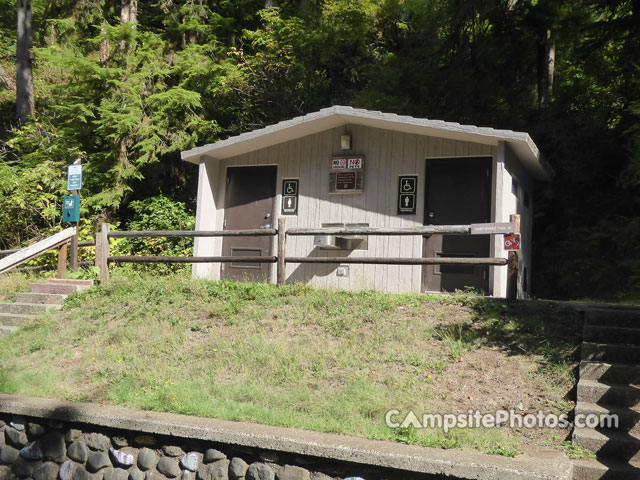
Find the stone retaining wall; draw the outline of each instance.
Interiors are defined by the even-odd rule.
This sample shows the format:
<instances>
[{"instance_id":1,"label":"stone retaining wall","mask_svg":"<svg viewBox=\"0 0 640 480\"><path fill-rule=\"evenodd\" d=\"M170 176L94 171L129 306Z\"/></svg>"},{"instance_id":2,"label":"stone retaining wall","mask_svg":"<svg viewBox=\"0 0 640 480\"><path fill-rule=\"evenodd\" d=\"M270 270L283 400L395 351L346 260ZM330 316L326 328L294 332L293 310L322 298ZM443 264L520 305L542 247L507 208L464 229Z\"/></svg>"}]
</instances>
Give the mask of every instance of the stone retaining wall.
<instances>
[{"instance_id":1,"label":"stone retaining wall","mask_svg":"<svg viewBox=\"0 0 640 480\"><path fill-rule=\"evenodd\" d=\"M380 468L368 468L362 465L351 465L347 462L332 462L324 459L251 448L216 444L212 442L135 432L40 418L0 414L0 480L32 479L37 480L288 480L325 480L349 478L354 480L367 473L367 480L383 478L418 478L416 474L395 472Z\"/></svg>"},{"instance_id":2,"label":"stone retaining wall","mask_svg":"<svg viewBox=\"0 0 640 480\"><path fill-rule=\"evenodd\" d=\"M572 478L572 463L562 452L553 451L511 458L468 451L438 449L304 430L160 412L145 411L119 406L60 401L42 398L0 393L0 480L293 480L425 480L429 479L538 480L567 480Z\"/></svg>"}]
</instances>

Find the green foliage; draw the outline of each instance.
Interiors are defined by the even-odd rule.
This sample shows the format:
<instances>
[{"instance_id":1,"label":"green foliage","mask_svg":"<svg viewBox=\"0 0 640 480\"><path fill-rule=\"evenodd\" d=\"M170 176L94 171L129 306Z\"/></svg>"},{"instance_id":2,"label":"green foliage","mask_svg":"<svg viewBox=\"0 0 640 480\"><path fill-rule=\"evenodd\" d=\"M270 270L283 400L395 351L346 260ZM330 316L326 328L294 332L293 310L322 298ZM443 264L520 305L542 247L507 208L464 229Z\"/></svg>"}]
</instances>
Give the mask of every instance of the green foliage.
<instances>
[{"instance_id":1,"label":"green foliage","mask_svg":"<svg viewBox=\"0 0 640 480\"><path fill-rule=\"evenodd\" d=\"M144 200L131 202L129 206L133 213L131 220L126 224L126 229L130 231L151 230L193 230L195 225L195 218L187 212L183 203L174 201L164 196L155 196ZM123 239L114 250L115 255L181 256L189 256L193 254L193 238L138 237ZM171 271L175 271L186 268L183 264L134 264L134 269L149 270L165 273Z\"/></svg>"},{"instance_id":2,"label":"green foliage","mask_svg":"<svg viewBox=\"0 0 640 480\"><path fill-rule=\"evenodd\" d=\"M44 112L55 116L64 136L78 146L85 161L85 176L90 194L86 198L86 205L96 211L106 208L114 210L120 206L135 181L142 179L141 169L146 165L160 161L160 157L181 151L209 137L216 129L215 122L202 119L198 112L201 108L200 93L181 87L180 76L181 69L166 62L167 45L160 36L151 32L139 32L128 25L109 26L104 24L100 33L91 39L92 44L126 45L126 48L114 48L108 61L102 65L94 55L85 55L75 50L56 45L40 49L37 53L45 59L43 69L59 70L59 81L47 87L55 101L43 108Z\"/></svg>"},{"instance_id":3,"label":"green foliage","mask_svg":"<svg viewBox=\"0 0 640 480\"><path fill-rule=\"evenodd\" d=\"M5 60L15 60L15 53L16 31L12 16L4 14L5 15L0 16L0 65ZM0 0L0 11L5 12L13 11L16 7L15 1L7 0Z\"/></svg>"},{"instance_id":4,"label":"green foliage","mask_svg":"<svg viewBox=\"0 0 640 480\"><path fill-rule=\"evenodd\" d=\"M100 277L100 268L95 266L91 266L82 268L74 272L68 272L66 276L67 278L72 279L92 280L97 281Z\"/></svg>"},{"instance_id":5,"label":"green foliage","mask_svg":"<svg viewBox=\"0 0 640 480\"><path fill-rule=\"evenodd\" d=\"M63 166L68 153L53 126L36 122L32 122L15 132L8 146L25 151L20 162L8 154L0 154L0 227L0 248L10 248L23 245L26 241L46 235L55 229L60 219L62 197L66 192L66 173Z\"/></svg>"}]
</instances>

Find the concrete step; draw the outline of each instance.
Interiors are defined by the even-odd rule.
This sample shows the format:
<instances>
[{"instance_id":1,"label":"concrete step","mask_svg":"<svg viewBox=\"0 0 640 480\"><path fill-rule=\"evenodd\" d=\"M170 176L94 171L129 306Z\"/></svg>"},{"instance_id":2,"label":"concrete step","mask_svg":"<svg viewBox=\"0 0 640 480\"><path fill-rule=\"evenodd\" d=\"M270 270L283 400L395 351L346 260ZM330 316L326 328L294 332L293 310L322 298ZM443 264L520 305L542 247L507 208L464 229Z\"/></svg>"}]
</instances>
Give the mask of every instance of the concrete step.
<instances>
[{"instance_id":1,"label":"concrete step","mask_svg":"<svg viewBox=\"0 0 640 480\"><path fill-rule=\"evenodd\" d=\"M1 338L8 335L12 333L20 327L17 326L0 326L0 338Z\"/></svg>"},{"instance_id":2,"label":"concrete step","mask_svg":"<svg viewBox=\"0 0 640 480\"><path fill-rule=\"evenodd\" d=\"M65 294L67 295L80 290L88 288L83 286L79 285L56 283L32 283L30 286L30 291L33 293Z\"/></svg>"},{"instance_id":3,"label":"concrete step","mask_svg":"<svg viewBox=\"0 0 640 480\"><path fill-rule=\"evenodd\" d=\"M94 282L91 280L68 279L48 279L48 283L54 284L73 285L84 287L88 288L93 286Z\"/></svg>"},{"instance_id":4,"label":"concrete step","mask_svg":"<svg viewBox=\"0 0 640 480\"><path fill-rule=\"evenodd\" d=\"M640 387L629 385L618 384L610 385L590 380L579 379L577 390L577 402L596 403L600 405L615 405L621 407L627 407L634 408L640 406Z\"/></svg>"},{"instance_id":5,"label":"concrete step","mask_svg":"<svg viewBox=\"0 0 640 480\"><path fill-rule=\"evenodd\" d=\"M597 309L586 311L585 324L588 325L594 325L615 326L635 328L640 328L640 308L624 308L619 309Z\"/></svg>"},{"instance_id":6,"label":"concrete step","mask_svg":"<svg viewBox=\"0 0 640 480\"><path fill-rule=\"evenodd\" d=\"M572 441L583 448L592 452L599 458L610 459L629 462L635 465L640 464L640 438L635 434L617 432L612 430L598 430L587 428L580 429L576 428L573 433Z\"/></svg>"},{"instance_id":7,"label":"concrete step","mask_svg":"<svg viewBox=\"0 0 640 480\"><path fill-rule=\"evenodd\" d=\"M29 293L21 292L15 294L16 302L25 303L52 304L50 305L62 305L64 301L68 296L63 294L43 293Z\"/></svg>"},{"instance_id":8,"label":"concrete step","mask_svg":"<svg viewBox=\"0 0 640 480\"><path fill-rule=\"evenodd\" d=\"M581 349L581 360L586 361L594 361L614 363L640 364L640 346L630 345L607 344L597 343L583 342Z\"/></svg>"},{"instance_id":9,"label":"concrete step","mask_svg":"<svg viewBox=\"0 0 640 480\"><path fill-rule=\"evenodd\" d=\"M43 313L47 311L56 310L60 309L62 307L59 305L44 304L24 303L16 302L14 303L0 303L0 313L15 314L36 314Z\"/></svg>"},{"instance_id":10,"label":"concrete step","mask_svg":"<svg viewBox=\"0 0 640 480\"><path fill-rule=\"evenodd\" d=\"M582 459L573 461L573 467L572 480L636 480L640 479L640 467L628 463L613 460L595 459Z\"/></svg>"},{"instance_id":11,"label":"concrete step","mask_svg":"<svg viewBox=\"0 0 640 480\"><path fill-rule=\"evenodd\" d=\"M575 414L588 415L596 415L600 417L607 414L616 415L618 420L618 431L629 432L635 434L640 434L640 407L635 407L631 408L612 405L607 405L584 402L577 402L575 409Z\"/></svg>"},{"instance_id":12,"label":"concrete step","mask_svg":"<svg viewBox=\"0 0 640 480\"><path fill-rule=\"evenodd\" d=\"M623 364L582 361L580 364L579 379L590 380L603 382L607 384L627 384L640 385L640 365L634 364Z\"/></svg>"},{"instance_id":13,"label":"concrete step","mask_svg":"<svg viewBox=\"0 0 640 480\"><path fill-rule=\"evenodd\" d=\"M591 325L585 325L584 330L584 341L601 344L615 344L640 345L640 328L634 328L613 326Z\"/></svg>"},{"instance_id":14,"label":"concrete step","mask_svg":"<svg viewBox=\"0 0 640 480\"><path fill-rule=\"evenodd\" d=\"M5 313L0 313L0 326L15 326L20 325L34 316L31 315L17 314Z\"/></svg>"}]
</instances>

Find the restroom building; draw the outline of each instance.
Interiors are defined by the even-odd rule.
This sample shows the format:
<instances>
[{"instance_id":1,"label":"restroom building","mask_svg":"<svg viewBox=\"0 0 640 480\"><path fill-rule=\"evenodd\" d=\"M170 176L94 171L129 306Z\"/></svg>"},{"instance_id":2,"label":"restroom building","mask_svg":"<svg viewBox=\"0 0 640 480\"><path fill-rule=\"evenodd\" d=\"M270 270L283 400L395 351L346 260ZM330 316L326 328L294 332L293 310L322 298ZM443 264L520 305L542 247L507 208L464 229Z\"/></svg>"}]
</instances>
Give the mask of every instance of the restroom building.
<instances>
[{"instance_id":1,"label":"restroom building","mask_svg":"<svg viewBox=\"0 0 640 480\"><path fill-rule=\"evenodd\" d=\"M286 216L287 228L341 226L400 227L508 222L511 214L520 214L522 239L520 251L518 297L527 297L530 290L533 201L534 182L550 180L552 171L527 133L492 129L339 106L335 106L183 152L181 159L199 165L196 230L276 228L279 216ZM489 295L505 297L507 286L507 266L287 264L286 282L302 282L316 287L394 292L452 291L468 286ZM418 236L369 236L362 241L308 236L290 236L287 240L287 256L456 257L506 257L502 235ZM195 239L194 256L276 256L276 237L203 237ZM255 279L275 282L275 264L194 263L193 276L214 279Z\"/></svg>"}]
</instances>

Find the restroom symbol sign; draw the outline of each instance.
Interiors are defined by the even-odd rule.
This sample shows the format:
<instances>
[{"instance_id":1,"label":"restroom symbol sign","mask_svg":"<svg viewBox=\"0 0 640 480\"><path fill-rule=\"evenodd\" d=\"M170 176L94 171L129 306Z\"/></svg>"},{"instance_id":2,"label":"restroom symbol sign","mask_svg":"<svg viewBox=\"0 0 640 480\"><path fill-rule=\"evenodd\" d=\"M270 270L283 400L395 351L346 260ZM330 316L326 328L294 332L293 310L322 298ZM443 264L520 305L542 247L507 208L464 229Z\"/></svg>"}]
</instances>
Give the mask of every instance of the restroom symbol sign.
<instances>
[{"instance_id":1,"label":"restroom symbol sign","mask_svg":"<svg viewBox=\"0 0 640 480\"><path fill-rule=\"evenodd\" d=\"M283 196L283 203L282 210L283 214L293 215L297 214L297 197L293 196Z\"/></svg>"},{"instance_id":2,"label":"restroom symbol sign","mask_svg":"<svg viewBox=\"0 0 640 480\"><path fill-rule=\"evenodd\" d=\"M403 176L399 176L398 193L398 209L397 213L400 215L416 214L417 186L417 182L418 178L417 175L405 175Z\"/></svg>"},{"instance_id":3,"label":"restroom symbol sign","mask_svg":"<svg viewBox=\"0 0 640 480\"><path fill-rule=\"evenodd\" d=\"M282 194L282 202L281 215L297 215L298 211L298 197L299 179L283 179Z\"/></svg>"},{"instance_id":4,"label":"restroom symbol sign","mask_svg":"<svg viewBox=\"0 0 640 480\"><path fill-rule=\"evenodd\" d=\"M298 194L298 181L300 181L296 179L294 180L284 180L283 183L283 195L292 196L297 196Z\"/></svg>"},{"instance_id":5,"label":"restroom symbol sign","mask_svg":"<svg viewBox=\"0 0 640 480\"><path fill-rule=\"evenodd\" d=\"M411 176L413 177L401 177L401 194L416 194L416 189L417 177Z\"/></svg>"}]
</instances>

